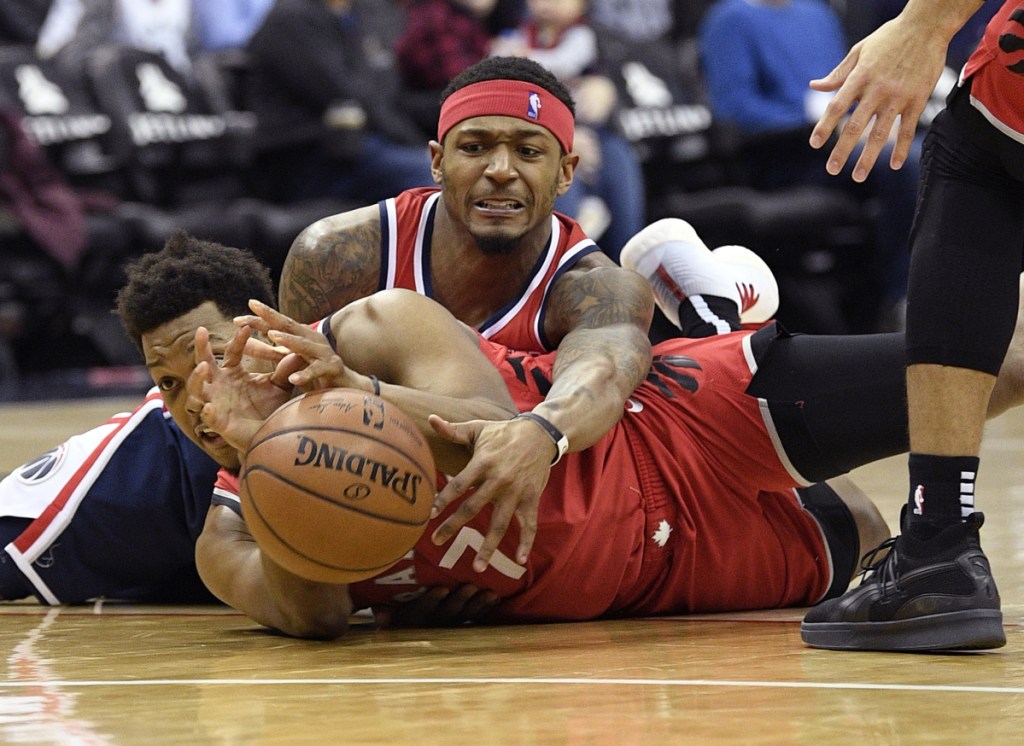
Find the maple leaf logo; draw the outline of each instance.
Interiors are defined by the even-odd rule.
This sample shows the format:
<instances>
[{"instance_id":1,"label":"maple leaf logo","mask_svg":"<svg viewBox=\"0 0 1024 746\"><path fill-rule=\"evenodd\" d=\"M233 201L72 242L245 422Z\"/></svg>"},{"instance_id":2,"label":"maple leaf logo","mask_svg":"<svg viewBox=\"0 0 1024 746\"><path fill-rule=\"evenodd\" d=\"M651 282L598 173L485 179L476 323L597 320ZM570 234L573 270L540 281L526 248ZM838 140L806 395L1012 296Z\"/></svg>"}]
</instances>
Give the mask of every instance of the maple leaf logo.
<instances>
[{"instance_id":1,"label":"maple leaf logo","mask_svg":"<svg viewBox=\"0 0 1024 746\"><path fill-rule=\"evenodd\" d=\"M658 528L652 536L651 538L661 547L665 546L673 530L667 521L663 519L660 522Z\"/></svg>"}]
</instances>

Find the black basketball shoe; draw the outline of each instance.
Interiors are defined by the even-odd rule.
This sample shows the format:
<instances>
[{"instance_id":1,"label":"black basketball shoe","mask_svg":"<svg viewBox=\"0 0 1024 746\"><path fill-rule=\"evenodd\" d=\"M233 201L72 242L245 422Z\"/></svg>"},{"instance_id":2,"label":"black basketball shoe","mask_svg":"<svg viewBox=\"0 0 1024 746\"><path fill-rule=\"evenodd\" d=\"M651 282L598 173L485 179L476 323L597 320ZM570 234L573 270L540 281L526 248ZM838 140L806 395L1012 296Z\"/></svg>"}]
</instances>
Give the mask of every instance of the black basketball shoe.
<instances>
[{"instance_id":1,"label":"black basketball shoe","mask_svg":"<svg viewBox=\"0 0 1024 746\"><path fill-rule=\"evenodd\" d=\"M982 513L973 513L965 522L948 527L929 540L922 541L906 531L900 536L886 541L862 559L863 582L840 597L823 602L806 613L801 628L802 641L812 647L842 650L910 651L990 649L1003 646L1006 642L998 593L987 559L980 546L979 530L985 520ZM887 548L888 554L876 561L877 557Z\"/></svg>"}]
</instances>

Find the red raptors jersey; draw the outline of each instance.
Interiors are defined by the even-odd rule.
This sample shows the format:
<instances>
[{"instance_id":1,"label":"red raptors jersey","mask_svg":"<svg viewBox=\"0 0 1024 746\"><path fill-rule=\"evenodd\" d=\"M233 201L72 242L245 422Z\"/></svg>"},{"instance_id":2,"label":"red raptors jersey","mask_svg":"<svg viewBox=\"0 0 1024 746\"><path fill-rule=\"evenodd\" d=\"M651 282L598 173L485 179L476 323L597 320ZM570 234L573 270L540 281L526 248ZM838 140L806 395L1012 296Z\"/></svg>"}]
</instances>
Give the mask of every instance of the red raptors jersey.
<instances>
[{"instance_id":1,"label":"red raptors jersey","mask_svg":"<svg viewBox=\"0 0 1024 746\"><path fill-rule=\"evenodd\" d=\"M530 276L512 301L495 313L477 329L486 338L515 349L552 350L543 331L547 294L556 280L582 257L599 249L570 218L556 213L551 216L552 235L548 245L537 261ZM422 295L433 297L430 259L432 227L440 192L438 188L426 187L408 190L379 203L381 228L381 275L378 289L400 288L413 290Z\"/></svg>"},{"instance_id":2,"label":"red raptors jersey","mask_svg":"<svg viewBox=\"0 0 1024 746\"><path fill-rule=\"evenodd\" d=\"M565 456L553 469L540 502L536 542L525 567L513 561L520 534L514 521L486 570L478 575L470 566L489 526L490 511L484 510L441 547L434 546L428 536L455 507L431 522L412 552L387 572L349 588L357 609L412 599L426 587L472 584L494 590L503 600L489 615L489 621L553 621L812 604L825 593L832 577L818 525L798 504L793 482L775 452L755 400L743 393L752 375L746 348L747 331L700 340L674 340L657 345L650 375L627 403L624 419L592 448ZM501 372L518 407L525 410L542 400L555 356L516 353L482 340L480 346ZM218 485L222 493L238 486L223 481Z\"/></svg>"},{"instance_id":3,"label":"red raptors jersey","mask_svg":"<svg viewBox=\"0 0 1024 746\"><path fill-rule=\"evenodd\" d=\"M966 63L962 75L963 79L972 78L971 95L972 104L981 111L992 124L1009 137L1024 143L1024 0L1008 0L989 22L979 46Z\"/></svg>"}]
</instances>

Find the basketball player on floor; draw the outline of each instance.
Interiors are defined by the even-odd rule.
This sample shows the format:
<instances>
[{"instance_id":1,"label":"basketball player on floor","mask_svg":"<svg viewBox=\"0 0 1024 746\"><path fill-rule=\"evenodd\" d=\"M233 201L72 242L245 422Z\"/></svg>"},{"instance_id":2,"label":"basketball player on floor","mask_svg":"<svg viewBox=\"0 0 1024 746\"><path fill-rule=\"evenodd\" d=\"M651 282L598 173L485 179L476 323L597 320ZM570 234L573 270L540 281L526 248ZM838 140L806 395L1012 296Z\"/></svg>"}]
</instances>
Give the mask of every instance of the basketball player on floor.
<instances>
[{"instance_id":1,"label":"basketball player on floor","mask_svg":"<svg viewBox=\"0 0 1024 746\"><path fill-rule=\"evenodd\" d=\"M588 446L583 430L604 433L620 415L627 395L641 381L650 361L649 326L653 310L650 287L642 278L611 263L571 220L552 213L554 200L570 186L577 158L571 154L573 131L572 101L564 87L545 69L528 60L492 59L473 67L453 85L440 117L439 143L431 146L435 175L443 189L407 192L390 201L317 221L297 239L285 267L280 292L289 313L310 320L383 287L408 287L432 296L485 335L520 349L542 351L557 346L564 352L550 394L548 416L564 428L573 450ZM19 572L10 567L12 587L5 588L0 575L0 596L31 592L50 603L78 601L106 591L101 587L48 589L40 574L58 535L71 540L78 506L92 500L91 478L97 491L123 482L123 474L101 480L105 463L134 465L137 452L156 452L168 438L180 439L158 410L150 414L155 427L134 430L135 416L110 439L92 467L51 469L47 484L15 499L20 505L0 521L0 536ZM524 528L518 558L526 555L532 542L536 502L550 466L536 446L544 434L535 424L519 420L496 433L490 448L482 444L473 481L481 498L503 497L480 553L483 563L515 512ZM167 561L156 552L144 562L156 573ZM175 454L178 466L199 467L186 461L197 453ZM99 491L95 499L113 503L123 496ZM0 488L0 516L6 501Z\"/></svg>"},{"instance_id":2,"label":"basketball player on floor","mask_svg":"<svg viewBox=\"0 0 1024 746\"><path fill-rule=\"evenodd\" d=\"M474 549L490 526L485 512L467 517L454 542L436 543L433 530L470 498L462 495L430 522L411 562L351 588L310 582L287 573L262 556L246 530L235 489L240 450L268 412L292 395L291 386L309 387L314 370L287 361L274 372L247 369L267 360L242 356L246 335L231 323L246 274L260 276L265 271L246 253L203 242L181 240L131 266L128 283L119 296L119 311L130 336L139 342L169 410L183 429L224 466L197 550L198 569L214 594L260 623L299 637L333 637L344 631L352 608L387 604L427 586L472 584L491 590L501 601L482 617L488 621L555 621L807 604L842 592L853 573L860 548L888 533L867 498L837 482L801 488L906 448L901 337L893 334L844 337L787 336L771 324L760 330L662 343L644 382L630 397L620 422L588 450L561 456L560 436L544 434L545 458L556 462L539 508L544 531L525 565L514 561L520 527L515 520L485 569L477 568ZM258 305L247 321L262 334L275 327L288 333L270 338L318 367L318 382L375 391L418 418L424 431L433 436L440 470L457 474L470 460L470 449L517 412L540 406L558 356L520 354L481 338L435 303L414 293L394 289L346 307L316 326L340 342L341 358L323 333ZM224 391L240 392L248 407L221 409ZM238 288L228 294L219 269L231 265ZM435 426L451 440L442 439L425 423L428 412L444 416ZM275 360L274 348L258 346Z\"/></svg>"},{"instance_id":3,"label":"basketball player on floor","mask_svg":"<svg viewBox=\"0 0 1024 746\"><path fill-rule=\"evenodd\" d=\"M634 274L613 265L570 219L551 213L554 200L570 183L577 158L567 154L572 139L572 102L554 76L528 60L485 60L453 83L441 116L439 142L430 146L440 190L416 190L378 204L318 221L299 236L285 265L280 294L286 311L308 321L383 287L406 287L433 297L486 336L516 349L544 351L557 346L562 353L545 414L564 430L573 449L586 447L585 428L600 436L620 415L626 396L640 380L649 362L650 287ZM52 459L28 481L0 484L0 517L6 504L16 505L0 523L0 540L12 562L0 567L0 596L14 599L32 592L47 603L76 602L101 594L123 595L147 574L133 575L129 583L46 586L52 554L91 540L78 537L77 510L96 499L114 514L115 506L143 511L151 497L145 490L123 495L130 471L159 453L179 466L166 474L185 473L202 483L215 469L180 436L152 393L142 413L120 416L116 436L105 427L82 437L66 458ZM537 443L546 436L534 423L514 421L477 450L479 468L471 475L478 500L505 495L494 529L480 549L482 563L516 508L525 552L531 542L536 501L550 467ZM778 300L774 277L749 251L749 278L743 284L756 287L761 300L744 312L763 322L773 313ZM147 568L150 579L189 569L191 561L185 554L161 554L153 541L151 555L119 566ZM640 235L647 254L659 239L702 244L687 224L677 221L667 232L664 225ZM196 498L157 508L191 516L204 515L202 489ZM160 600L161 582L126 597ZM525 86L540 96L540 109L528 105L530 97L515 94ZM732 277L718 293L736 295ZM664 307L677 318L678 299ZM195 524L184 538L195 537ZM84 448L95 440L96 451Z\"/></svg>"}]
</instances>

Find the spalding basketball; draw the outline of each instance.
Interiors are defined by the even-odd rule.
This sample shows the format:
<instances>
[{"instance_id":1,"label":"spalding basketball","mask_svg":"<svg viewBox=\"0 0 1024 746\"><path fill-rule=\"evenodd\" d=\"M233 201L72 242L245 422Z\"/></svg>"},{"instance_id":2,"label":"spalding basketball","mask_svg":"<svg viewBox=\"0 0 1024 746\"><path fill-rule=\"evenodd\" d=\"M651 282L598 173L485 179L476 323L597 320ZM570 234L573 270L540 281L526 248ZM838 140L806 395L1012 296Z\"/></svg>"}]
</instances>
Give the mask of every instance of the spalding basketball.
<instances>
[{"instance_id":1,"label":"spalding basketball","mask_svg":"<svg viewBox=\"0 0 1024 746\"><path fill-rule=\"evenodd\" d=\"M405 555L420 537L429 518L436 486L434 461L426 439L407 415L395 406L369 393L351 389L326 389L292 399L271 415L256 433L239 474L243 518L261 550L286 570L310 580L329 583L352 583L381 573Z\"/></svg>"}]
</instances>

